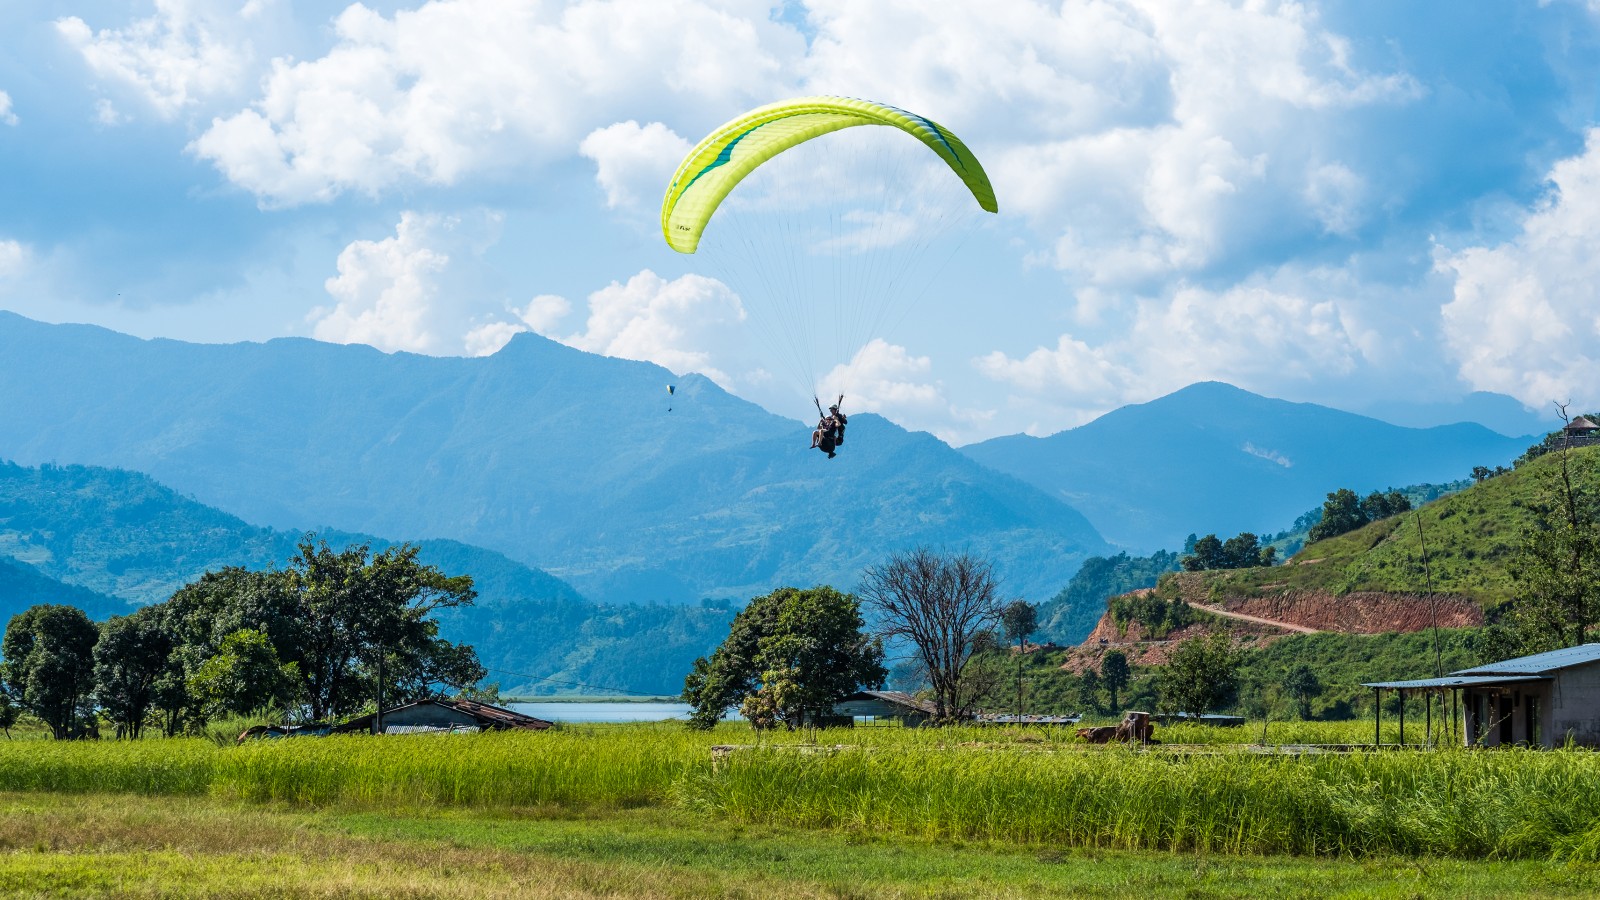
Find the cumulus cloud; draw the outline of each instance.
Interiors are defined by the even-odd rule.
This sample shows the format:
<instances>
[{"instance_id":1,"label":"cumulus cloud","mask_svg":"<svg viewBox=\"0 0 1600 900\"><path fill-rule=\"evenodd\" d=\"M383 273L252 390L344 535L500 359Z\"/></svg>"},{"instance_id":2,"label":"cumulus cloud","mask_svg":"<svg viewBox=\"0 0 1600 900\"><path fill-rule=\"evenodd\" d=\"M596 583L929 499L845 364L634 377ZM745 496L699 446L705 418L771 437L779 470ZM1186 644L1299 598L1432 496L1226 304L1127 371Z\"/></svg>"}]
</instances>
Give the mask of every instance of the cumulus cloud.
<instances>
[{"instance_id":1,"label":"cumulus cloud","mask_svg":"<svg viewBox=\"0 0 1600 900\"><path fill-rule=\"evenodd\" d=\"M630 120L594 130L579 144L579 153L596 164L596 179L606 194L606 206L613 209L637 204L644 200L656 201L679 161L691 148L690 143L660 122L652 122L644 126Z\"/></svg>"},{"instance_id":2,"label":"cumulus cloud","mask_svg":"<svg viewBox=\"0 0 1600 900\"><path fill-rule=\"evenodd\" d=\"M386 351L400 350L439 355L492 353L526 326L515 320L515 311L482 288L484 264L480 253L496 239L500 216L486 212L452 215L407 211L401 214L393 235L377 240L355 240L342 249L336 261L337 274L327 279L324 286L334 303L314 309L307 318L315 338L340 343L365 343Z\"/></svg>"},{"instance_id":3,"label":"cumulus cloud","mask_svg":"<svg viewBox=\"0 0 1600 900\"><path fill-rule=\"evenodd\" d=\"M858 351L849 362L838 365L821 379L822 393L828 397L845 394L847 412L868 411L885 415L908 428L929 431L947 441L960 442L969 435L974 426L980 426L992 417L991 413L958 407L947 397L944 385L934 377L931 357L913 355L904 347L874 338Z\"/></svg>"},{"instance_id":4,"label":"cumulus cloud","mask_svg":"<svg viewBox=\"0 0 1600 900\"><path fill-rule=\"evenodd\" d=\"M122 28L94 30L82 19L73 15L55 21L58 34L79 53L92 72L104 81L129 89L147 103L162 118L171 119L204 99L232 93L242 85L253 64L254 50L245 30L254 2L240 12L235 4L212 0L155 0L155 14Z\"/></svg>"},{"instance_id":5,"label":"cumulus cloud","mask_svg":"<svg viewBox=\"0 0 1600 900\"><path fill-rule=\"evenodd\" d=\"M746 316L739 297L717 280L692 274L668 281L647 268L624 282L614 282L588 296L588 314L584 330L559 339L571 346L604 355L652 362L678 373L700 372L725 387L734 387L741 373L725 360L737 360L746 337L740 327ZM560 309L546 298L542 310Z\"/></svg>"},{"instance_id":6,"label":"cumulus cloud","mask_svg":"<svg viewBox=\"0 0 1600 900\"><path fill-rule=\"evenodd\" d=\"M12 110L12 100L8 93L4 91L0 91L0 123L12 126L19 124L19 119Z\"/></svg>"},{"instance_id":7,"label":"cumulus cloud","mask_svg":"<svg viewBox=\"0 0 1600 900\"><path fill-rule=\"evenodd\" d=\"M684 104L726 109L772 94L778 73L804 45L799 33L770 21L767 3L681 0L584 0L564 6L495 0L433 0L389 17L359 4L348 7L333 23L338 43L321 58L307 61L274 60L260 99L249 108L217 119L190 149L268 204L325 201L351 190L375 194L407 182L454 184L464 173L568 156L583 136L614 122L622 108L669 110ZM596 139L601 155L616 149L614 134Z\"/></svg>"},{"instance_id":8,"label":"cumulus cloud","mask_svg":"<svg viewBox=\"0 0 1600 900\"><path fill-rule=\"evenodd\" d=\"M1294 387L1346 377L1384 351L1358 303L1343 297L1309 297L1263 281L1216 290L1184 285L1167 296L1142 299L1129 326L1111 338L1094 344L1070 334L1061 335L1054 347L1040 347L1018 358L996 351L973 360L979 373L1013 388L1023 405L1034 407L1049 428L1081 421L1086 412L1103 411L1128 402L1141 402L1197 381L1218 380L1275 394Z\"/></svg>"},{"instance_id":9,"label":"cumulus cloud","mask_svg":"<svg viewBox=\"0 0 1600 900\"><path fill-rule=\"evenodd\" d=\"M16 240L0 239L0 279L9 280L17 277L23 272L29 260L30 255L28 247Z\"/></svg>"},{"instance_id":10,"label":"cumulus cloud","mask_svg":"<svg viewBox=\"0 0 1600 900\"><path fill-rule=\"evenodd\" d=\"M1600 403L1600 293L1600 260L1594 252L1595 235L1600 234L1600 129L1592 129L1582 154L1557 162L1549 173L1550 192L1523 216L1518 234L1499 245L1437 250L1437 269L1453 279L1453 298L1442 307L1444 332L1463 380L1476 389L1508 393L1534 409L1569 399L1585 407Z\"/></svg>"}]
</instances>

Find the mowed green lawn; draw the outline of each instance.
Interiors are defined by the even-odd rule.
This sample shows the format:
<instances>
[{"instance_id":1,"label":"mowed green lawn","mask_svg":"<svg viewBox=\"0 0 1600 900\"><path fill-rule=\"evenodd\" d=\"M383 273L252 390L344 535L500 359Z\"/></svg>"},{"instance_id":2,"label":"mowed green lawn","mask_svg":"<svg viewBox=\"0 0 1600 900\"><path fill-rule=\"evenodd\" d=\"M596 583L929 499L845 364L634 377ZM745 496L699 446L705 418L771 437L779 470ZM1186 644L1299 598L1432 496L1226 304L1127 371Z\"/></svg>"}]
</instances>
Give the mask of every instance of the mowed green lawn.
<instances>
[{"instance_id":1,"label":"mowed green lawn","mask_svg":"<svg viewBox=\"0 0 1600 900\"><path fill-rule=\"evenodd\" d=\"M43 793L0 793L0 895L25 897L750 897L1132 897L1155 898L1579 897L1600 894L1600 870L1591 865L1525 861L1465 861L1374 857L1362 860L1057 850L713 822L677 809L574 811L559 806L510 810L302 808L215 798Z\"/></svg>"}]
</instances>

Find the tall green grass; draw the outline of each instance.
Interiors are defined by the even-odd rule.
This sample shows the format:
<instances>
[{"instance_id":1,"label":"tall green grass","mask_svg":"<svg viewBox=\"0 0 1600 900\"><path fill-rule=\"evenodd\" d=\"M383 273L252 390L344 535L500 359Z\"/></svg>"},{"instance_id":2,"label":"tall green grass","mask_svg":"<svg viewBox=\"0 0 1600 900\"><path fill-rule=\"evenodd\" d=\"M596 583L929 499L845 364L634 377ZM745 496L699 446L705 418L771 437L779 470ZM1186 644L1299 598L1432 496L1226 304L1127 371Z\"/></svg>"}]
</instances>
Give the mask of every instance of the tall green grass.
<instances>
[{"instance_id":1,"label":"tall green grass","mask_svg":"<svg viewBox=\"0 0 1600 900\"><path fill-rule=\"evenodd\" d=\"M67 743L0 741L0 790L192 794L321 805L617 808L672 805L731 820L1057 846L1248 853L1600 859L1600 755L1582 751L1407 751L1289 755L1220 747L1090 747L1069 742L1066 732L990 729L861 729L792 734L762 738L734 725L703 735L672 726L577 728L539 733L285 739L220 749L202 739ZM714 760L711 746L721 742L743 746Z\"/></svg>"},{"instance_id":2,"label":"tall green grass","mask_svg":"<svg viewBox=\"0 0 1600 900\"><path fill-rule=\"evenodd\" d=\"M215 765L220 757L214 744L203 739L127 741L0 741L0 791L113 792L151 794L200 794L209 790L213 782Z\"/></svg>"}]
</instances>

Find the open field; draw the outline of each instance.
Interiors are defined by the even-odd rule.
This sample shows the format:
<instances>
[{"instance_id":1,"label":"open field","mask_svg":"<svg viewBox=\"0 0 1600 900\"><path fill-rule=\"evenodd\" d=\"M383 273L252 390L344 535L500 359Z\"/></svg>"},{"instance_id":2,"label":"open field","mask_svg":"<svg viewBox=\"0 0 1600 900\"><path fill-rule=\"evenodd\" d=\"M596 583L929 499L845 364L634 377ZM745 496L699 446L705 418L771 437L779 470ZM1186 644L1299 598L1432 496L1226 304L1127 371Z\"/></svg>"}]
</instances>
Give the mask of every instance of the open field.
<instances>
[{"instance_id":1,"label":"open field","mask_svg":"<svg viewBox=\"0 0 1600 900\"><path fill-rule=\"evenodd\" d=\"M581 812L550 806L503 810L344 806L318 809L222 799L90 794L0 794L0 895L55 897L410 897L925 897L1358 898L1590 897L1600 890L1600 868L1578 863L1233 856L1040 848L708 821L687 811L662 808Z\"/></svg>"},{"instance_id":2,"label":"open field","mask_svg":"<svg viewBox=\"0 0 1600 900\"><path fill-rule=\"evenodd\" d=\"M202 797L221 802L279 803L304 808L391 807L504 811L551 807L572 812L665 809L715 822L897 836L916 840L1001 842L1042 849L1138 850L1363 858L1387 856L1595 861L1600 858L1600 756L1586 751L1397 751L1295 756L1210 745L1133 750L1068 744L1062 731L856 729L819 732L811 746L802 734L781 734L754 747L751 731L733 724L704 735L668 725L572 728L542 733L295 739L221 748L202 740L63 743L36 741L0 742L0 790ZM747 745L714 762L713 744Z\"/></svg>"}]
</instances>

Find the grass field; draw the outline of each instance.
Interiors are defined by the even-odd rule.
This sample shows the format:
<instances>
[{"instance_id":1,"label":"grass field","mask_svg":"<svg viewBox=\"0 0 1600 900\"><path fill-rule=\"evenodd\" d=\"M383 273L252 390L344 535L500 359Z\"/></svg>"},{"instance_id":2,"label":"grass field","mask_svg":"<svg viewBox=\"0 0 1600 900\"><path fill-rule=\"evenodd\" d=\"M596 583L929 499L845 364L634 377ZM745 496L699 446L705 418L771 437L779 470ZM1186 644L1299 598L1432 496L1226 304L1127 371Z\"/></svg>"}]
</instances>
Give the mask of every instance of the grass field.
<instances>
[{"instance_id":1,"label":"grass field","mask_svg":"<svg viewBox=\"0 0 1600 900\"><path fill-rule=\"evenodd\" d=\"M848 831L822 831L710 821L689 811L665 808L581 812L548 806L503 810L350 806L317 809L212 798L88 794L0 793L0 895L54 897L377 897L438 898L494 897L870 897L1303 898L1566 898L1600 894L1600 869L1584 864L1525 861L1466 861L1377 857L1359 860L1054 849L968 841L940 841Z\"/></svg>"},{"instance_id":2,"label":"grass field","mask_svg":"<svg viewBox=\"0 0 1600 900\"><path fill-rule=\"evenodd\" d=\"M1600 756L1588 752L1460 751L1286 755L1201 743L1142 751L1071 744L1063 731L857 729L819 732L813 745L798 733L755 739L739 724L703 734L666 726L585 727L540 733L293 739L222 748L201 740L63 743L36 741L0 742L0 790L92 794L119 793L314 807L495 810L558 809L578 813L665 809L706 821L943 841L998 842L1047 850L1153 850L1234 854L1594 861L1600 858ZM746 745L714 762L711 747L727 743Z\"/></svg>"}]
</instances>

